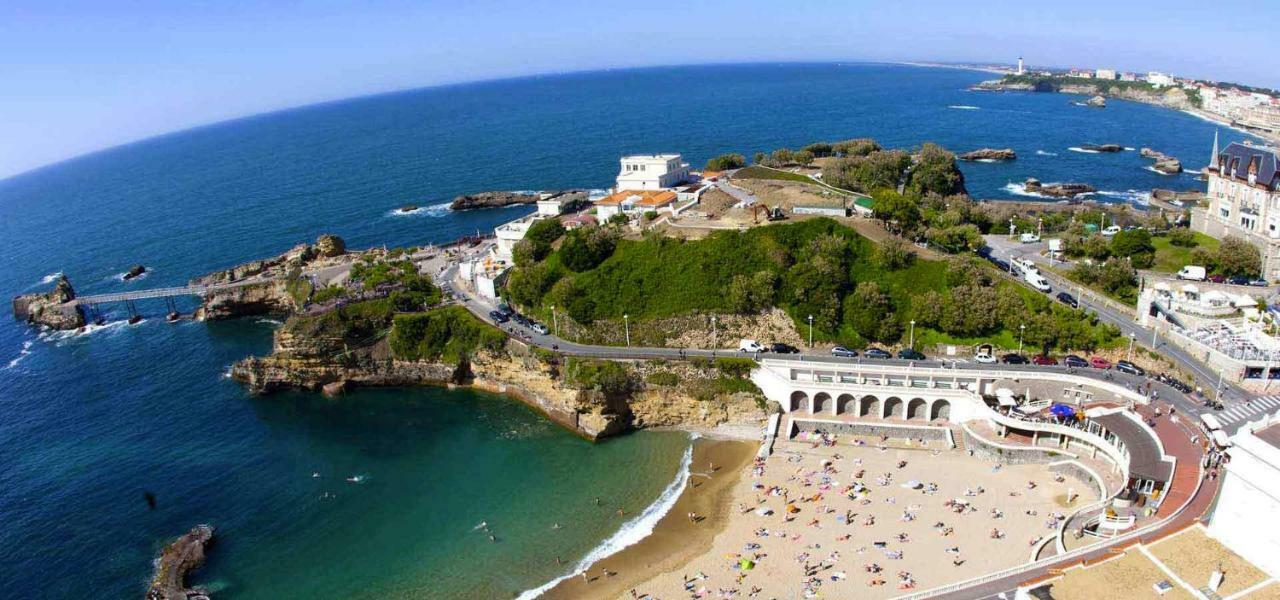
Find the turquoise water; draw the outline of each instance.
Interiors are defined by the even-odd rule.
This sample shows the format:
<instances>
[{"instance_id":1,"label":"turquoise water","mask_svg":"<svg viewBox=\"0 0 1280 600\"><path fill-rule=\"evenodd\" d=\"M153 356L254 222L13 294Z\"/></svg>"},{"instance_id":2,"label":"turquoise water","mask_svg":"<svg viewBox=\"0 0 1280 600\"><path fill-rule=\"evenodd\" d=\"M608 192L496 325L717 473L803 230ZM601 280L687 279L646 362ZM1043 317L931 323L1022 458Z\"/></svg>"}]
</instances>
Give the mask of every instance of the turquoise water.
<instances>
[{"instance_id":1,"label":"turquoise water","mask_svg":"<svg viewBox=\"0 0 1280 600\"><path fill-rule=\"evenodd\" d=\"M259 319L214 323L114 325L84 336L38 335L15 321L0 318L0 597L130 597L141 593L158 545L203 520L224 533L204 576L231 598L508 597L563 573L554 556L572 565L622 525L616 503L634 514L654 501L674 477L687 441L681 434L644 433L593 446L560 430L513 401L481 394L434 389L361 391L335 402L304 394L252 398L222 374L239 357L269 352L273 323ZM1152 187L1195 187L1191 176L1166 177L1147 171L1135 152L1094 156L1068 150L1088 142L1157 147L1196 169L1206 160L1215 126L1180 113L1115 100L1104 111L1074 107L1065 95L967 92L982 73L874 65L747 65L634 70L520 79L413 91L333 103L244 119L148 140L0 181L0 292L12 295L39 289L48 275L64 270L83 293L177 284L199 274L274 253L324 232L338 233L353 247L441 242L512 219L529 208L452 213L439 206L456 194L493 189L602 188L610 185L622 153L680 151L695 165L725 151L752 151L867 135L895 147L935 140L958 151L985 146L1012 147L1020 154L1015 163L962 165L973 196L1012 199L1023 178L1092 183L1114 201L1133 199ZM129 284L116 278L132 263L145 263L154 272ZM391 213L408 202L434 207L407 217ZM468 530L488 519L500 542ZM156 492L160 507L148 512L142 492ZM143 303L144 314L160 315L164 305ZM594 496L604 497L607 510L594 508ZM1223 143L1242 136L1224 129Z\"/></svg>"}]
</instances>

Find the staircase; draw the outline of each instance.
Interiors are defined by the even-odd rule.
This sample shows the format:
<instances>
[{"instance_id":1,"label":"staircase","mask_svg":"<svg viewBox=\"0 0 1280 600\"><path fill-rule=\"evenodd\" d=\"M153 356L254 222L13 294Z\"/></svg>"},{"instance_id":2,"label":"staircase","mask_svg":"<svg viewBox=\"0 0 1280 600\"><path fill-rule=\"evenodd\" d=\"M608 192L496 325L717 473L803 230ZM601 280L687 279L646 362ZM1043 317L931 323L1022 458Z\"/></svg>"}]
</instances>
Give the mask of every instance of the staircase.
<instances>
[{"instance_id":1,"label":"staircase","mask_svg":"<svg viewBox=\"0 0 1280 600\"><path fill-rule=\"evenodd\" d=\"M954 443L954 450L964 453L968 451L964 440L964 433L962 428L953 426L948 429L950 429Z\"/></svg>"},{"instance_id":2,"label":"staircase","mask_svg":"<svg viewBox=\"0 0 1280 600\"><path fill-rule=\"evenodd\" d=\"M1216 592L1212 590L1207 586L1199 588L1199 593L1203 595L1203 597L1209 600L1222 600L1222 597Z\"/></svg>"}]
</instances>

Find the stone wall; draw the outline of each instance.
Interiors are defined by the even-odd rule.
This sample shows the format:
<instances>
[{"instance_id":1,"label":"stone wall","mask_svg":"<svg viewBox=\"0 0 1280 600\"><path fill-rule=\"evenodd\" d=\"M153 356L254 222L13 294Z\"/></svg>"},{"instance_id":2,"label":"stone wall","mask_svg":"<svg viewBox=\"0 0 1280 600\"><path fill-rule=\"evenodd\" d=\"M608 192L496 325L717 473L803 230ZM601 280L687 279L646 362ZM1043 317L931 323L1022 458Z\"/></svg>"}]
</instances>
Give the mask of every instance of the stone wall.
<instances>
[{"instance_id":1,"label":"stone wall","mask_svg":"<svg viewBox=\"0 0 1280 600\"><path fill-rule=\"evenodd\" d=\"M949 443L948 428L944 427L914 427L903 425L882 424L874 423L842 423L815 421L795 418L790 421L795 424L796 433L802 432L817 431L836 434L868 436L885 436L898 439L923 439L927 441L944 441Z\"/></svg>"},{"instance_id":2,"label":"stone wall","mask_svg":"<svg viewBox=\"0 0 1280 600\"><path fill-rule=\"evenodd\" d=\"M989 441L972 433L968 428L963 428L963 437L965 445L973 456L1009 464L1026 464L1045 463L1070 457L1071 456L1055 448L1019 447L1007 447L995 446L996 442Z\"/></svg>"},{"instance_id":3,"label":"stone wall","mask_svg":"<svg viewBox=\"0 0 1280 600\"><path fill-rule=\"evenodd\" d=\"M1073 461L1064 461L1050 465L1049 470L1067 477L1072 478L1092 487L1096 490L1103 496L1107 496L1106 485L1104 481L1097 480L1090 471L1083 468L1080 464Z\"/></svg>"}]
</instances>

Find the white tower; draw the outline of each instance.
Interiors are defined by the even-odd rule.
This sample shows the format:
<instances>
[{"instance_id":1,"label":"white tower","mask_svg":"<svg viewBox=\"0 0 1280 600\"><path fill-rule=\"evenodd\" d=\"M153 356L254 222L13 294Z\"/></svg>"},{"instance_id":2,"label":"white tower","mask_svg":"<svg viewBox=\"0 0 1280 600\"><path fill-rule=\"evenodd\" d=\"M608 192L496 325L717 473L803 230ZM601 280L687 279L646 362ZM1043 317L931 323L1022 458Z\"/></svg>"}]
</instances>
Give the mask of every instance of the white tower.
<instances>
[{"instance_id":1,"label":"white tower","mask_svg":"<svg viewBox=\"0 0 1280 600\"><path fill-rule=\"evenodd\" d=\"M1024 67L1024 61L1022 56L1018 57L1017 70L1017 75L1023 75L1025 70Z\"/></svg>"}]
</instances>

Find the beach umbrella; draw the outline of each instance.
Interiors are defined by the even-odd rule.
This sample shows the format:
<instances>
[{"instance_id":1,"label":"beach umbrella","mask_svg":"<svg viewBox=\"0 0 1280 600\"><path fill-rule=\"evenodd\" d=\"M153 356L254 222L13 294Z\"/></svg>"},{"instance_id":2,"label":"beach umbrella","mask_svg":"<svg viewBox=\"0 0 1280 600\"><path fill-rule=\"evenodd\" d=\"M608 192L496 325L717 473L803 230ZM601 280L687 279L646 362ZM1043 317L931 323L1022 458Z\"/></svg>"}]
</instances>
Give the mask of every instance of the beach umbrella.
<instances>
[{"instance_id":1,"label":"beach umbrella","mask_svg":"<svg viewBox=\"0 0 1280 600\"><path fill-rule=\"evenodd\" d=\"M1056 416L1065 419L1069 419L1074 417L1076 413L1072 407L1062 404L1055 404L1051 407L1050 412Z\"/></svg>"},{"instance_id":2,"label":"beach umbrella","mask_svg":"<svg viewBox=\"0 0 1280 600\"><path fill-rule=\"evenodd\" d=\"M744 571L748 571L754 568L754 562L748 559L744 558L739 561L739 565L740 569Z\"/></svg>"}]
</instances>

